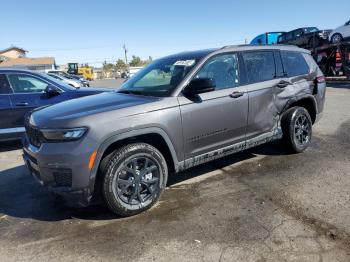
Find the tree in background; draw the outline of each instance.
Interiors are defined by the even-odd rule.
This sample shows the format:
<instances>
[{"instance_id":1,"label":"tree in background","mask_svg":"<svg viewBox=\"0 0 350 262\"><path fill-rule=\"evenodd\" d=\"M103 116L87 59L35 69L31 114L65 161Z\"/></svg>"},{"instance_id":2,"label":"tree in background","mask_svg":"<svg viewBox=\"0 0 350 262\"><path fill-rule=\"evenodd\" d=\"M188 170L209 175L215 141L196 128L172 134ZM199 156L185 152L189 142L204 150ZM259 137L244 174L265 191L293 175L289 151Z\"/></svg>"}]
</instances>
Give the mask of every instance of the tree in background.
<instances>
[{"instance_id":1,"label":"tree in background","mask_svg":"<svg viewBox=\"0 0 350 262\"><path fill-rule=\"evenodd\" d=\"M109 72L113 71L114 67L115 66L111 63L107 63L105 60L103 63L102 70L105 72Z\"/></svg>"},{"instance_id":2,"label":"tree in background","mask_svg":"<svg viewBox=\"0 0 350 262\"><path fill-rule=\"evenodd\" d=\"M132 54L132 59L129 64L131 67L143 66L143 62L140 57L133 55Z\"/></svg>"},{"instance_id":3,"label":"tree in background","mask_svg":"<svg viewBox=\"0 0 350 262\"><path fill-rule=\"evenodd\" d=\"M127 71L128 66L122 59L118 59L116 62L115 68L117 71L121 71L122 72Z\"/></svg>"},{"instance_id":4,"label":"tree in background","mask_svg":"<svg viewBox=\"0 0 350 262\"><path fill-rule=\"evenodd\" d=\"M152 60L153 60L151 56L146 60L140 60L142 59L138 56L133 55L132 58L132 59L129 64L132 67L144 66L152 62Z\"/></svg>"},{"instance_id":5,"label":"tree in background","mask_svg":"<svg viewBox=\"0 0 350 262\"><path fill-rule=\"evenodd\" d=\"M149 56L147 60L146 59L145 63L148 64L152 63L153 59L152 56Z\"/></svg>"}]
</instances>

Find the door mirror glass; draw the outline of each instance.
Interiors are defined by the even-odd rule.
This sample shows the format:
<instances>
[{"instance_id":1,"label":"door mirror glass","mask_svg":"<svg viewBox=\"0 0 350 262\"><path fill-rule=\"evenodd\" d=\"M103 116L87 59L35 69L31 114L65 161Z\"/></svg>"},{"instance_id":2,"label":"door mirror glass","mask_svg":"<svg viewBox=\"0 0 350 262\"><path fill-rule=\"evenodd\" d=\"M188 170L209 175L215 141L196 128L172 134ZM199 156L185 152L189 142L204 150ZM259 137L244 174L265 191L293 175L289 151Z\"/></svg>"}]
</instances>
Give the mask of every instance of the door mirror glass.
<instances>
[{"instance_id":1,"label":"door mirror glass","mask_svg":"<svg viewBox=\"0 0 350 262\"><path fill-rule=\"evenodd\" d=\"M50 85L46 87L45 92L48 96L48 97L52 97L56 96L60 94L60 91L56 88L52 86L51 87Z\"/></svg>"},{"instance_id":2,"label":"door mirror glass","mask_svg":"<svg viewBox=\"0 0 350 262\"><path fill-rule=\"evenodd\" d=\"M183 93L186 95L195 95L203 93L210 92L215 90L215 84L212 78L194 78L184 90Z\"/></svg>"}]
</instances>

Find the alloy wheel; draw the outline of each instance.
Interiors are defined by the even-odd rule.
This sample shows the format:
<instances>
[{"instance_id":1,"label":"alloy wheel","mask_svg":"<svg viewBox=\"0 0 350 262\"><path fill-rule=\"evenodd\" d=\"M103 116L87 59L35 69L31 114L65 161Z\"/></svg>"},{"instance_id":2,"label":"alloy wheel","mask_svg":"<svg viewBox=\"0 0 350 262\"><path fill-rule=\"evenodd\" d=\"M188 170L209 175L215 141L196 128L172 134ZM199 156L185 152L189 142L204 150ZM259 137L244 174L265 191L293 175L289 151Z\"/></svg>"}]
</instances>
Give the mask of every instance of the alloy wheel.
<instances>
[{"instance_id":1,"label":"alloy wheel","mask_svg":"<svg viewBox=\"0 0 350 262\"><path fill-rule=\"evenodd\" d=\"M147 157L143 156L144 157L136 157L129 160L123 163L123 166L119 170L113 185L113 189L116 195L125 203L131 205L146 205L152 201L153 197L159 194L159 179L159 168L155 162L151 159Z\"/></svg>"},{"instance_id":2,"label":"alloy wheel","mask_svg":"<svg viewBox=\"0 0 350 262\"><path fill-rule=\"evenodd\" d=\"M342 39L341 35L337 34L333 36L332 41L334 43L339 43L343 40Z\"/></svg>"},{"instance_id":3,"label":"alloy wheel","mask_svg":"<svg viewBox=\"0 0 350 262\"><path fill-rule=\"evenodd\" d=\"M299 145L303 145L307 144L310 140L310 124L306 116L304 115L300 115L296 120L294 128L294 136L296 140L296 141Z\"/></svg>"}]
</instances>

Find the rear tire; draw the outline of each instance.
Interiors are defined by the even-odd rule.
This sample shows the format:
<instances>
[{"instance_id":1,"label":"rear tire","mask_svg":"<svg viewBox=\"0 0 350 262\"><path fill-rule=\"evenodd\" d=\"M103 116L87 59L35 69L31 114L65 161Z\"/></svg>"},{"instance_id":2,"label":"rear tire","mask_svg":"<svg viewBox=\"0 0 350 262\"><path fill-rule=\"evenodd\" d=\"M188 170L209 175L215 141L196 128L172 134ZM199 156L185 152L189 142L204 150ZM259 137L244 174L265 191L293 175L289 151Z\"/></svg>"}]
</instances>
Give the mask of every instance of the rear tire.
<instances>
[{"instance_id":1,"label":"rear tire","mask_svg":"<svg viewBox=\"0 0 350 262\"><path fill-rule=\"evenodd\" d=\"M343 38L343 36L339 33L334 34L331 38L331 42L334 44L336 44L342 42Z\"/></svg>"},{"instance_id":2,"label":"rear tire","mask_svg":"<svg viewBox=\"0 0 350 262\"><path fill-rule=\"evenodd\" d=\"M164 190L166 186L168 175L168 170L166 161L161 153L157 149L150 145L145 143L135 143L123 147L115 151L105 164L105 168L102 167L103 172L102 187L102 194L105 201L110 210L116 214L124 217L138 214L152 207L158 200L161 194Z\"/></svg>"},{"instance_id":3,"label":"rear tire","mask_svg":"<svg viewBox=\"0 0 350 262\"><path fill-rule=\"evenodd\" d=\"M302 152L309 146L311 142L312 132L312 121L310 116L308 112L305 108L301 107L292 107L286 111L282 118L281 125L282 125L283 137L284 142L287 147L291 152L298 153Z\"/></svg>"}]
</instances>

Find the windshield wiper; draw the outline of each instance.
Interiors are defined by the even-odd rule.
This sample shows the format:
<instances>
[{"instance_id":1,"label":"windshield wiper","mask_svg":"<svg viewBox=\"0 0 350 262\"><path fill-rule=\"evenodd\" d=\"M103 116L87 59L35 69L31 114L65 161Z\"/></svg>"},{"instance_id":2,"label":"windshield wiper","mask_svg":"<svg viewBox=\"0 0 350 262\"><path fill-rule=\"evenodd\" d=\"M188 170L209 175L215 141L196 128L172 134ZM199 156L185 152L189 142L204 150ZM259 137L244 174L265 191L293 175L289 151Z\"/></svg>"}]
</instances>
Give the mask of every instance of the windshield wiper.
<instances>
[{"instance_id":1,"label":"windshield wiper","mask_svg":"<svg viewBox=\"0 0 350 262\"><path fill-rule=\"evenodd\" d=\"M141 95L142 93L142 91L136 90L121 90L117 91L117 93L130 94Z\"/></svg>"}]
</instances>

